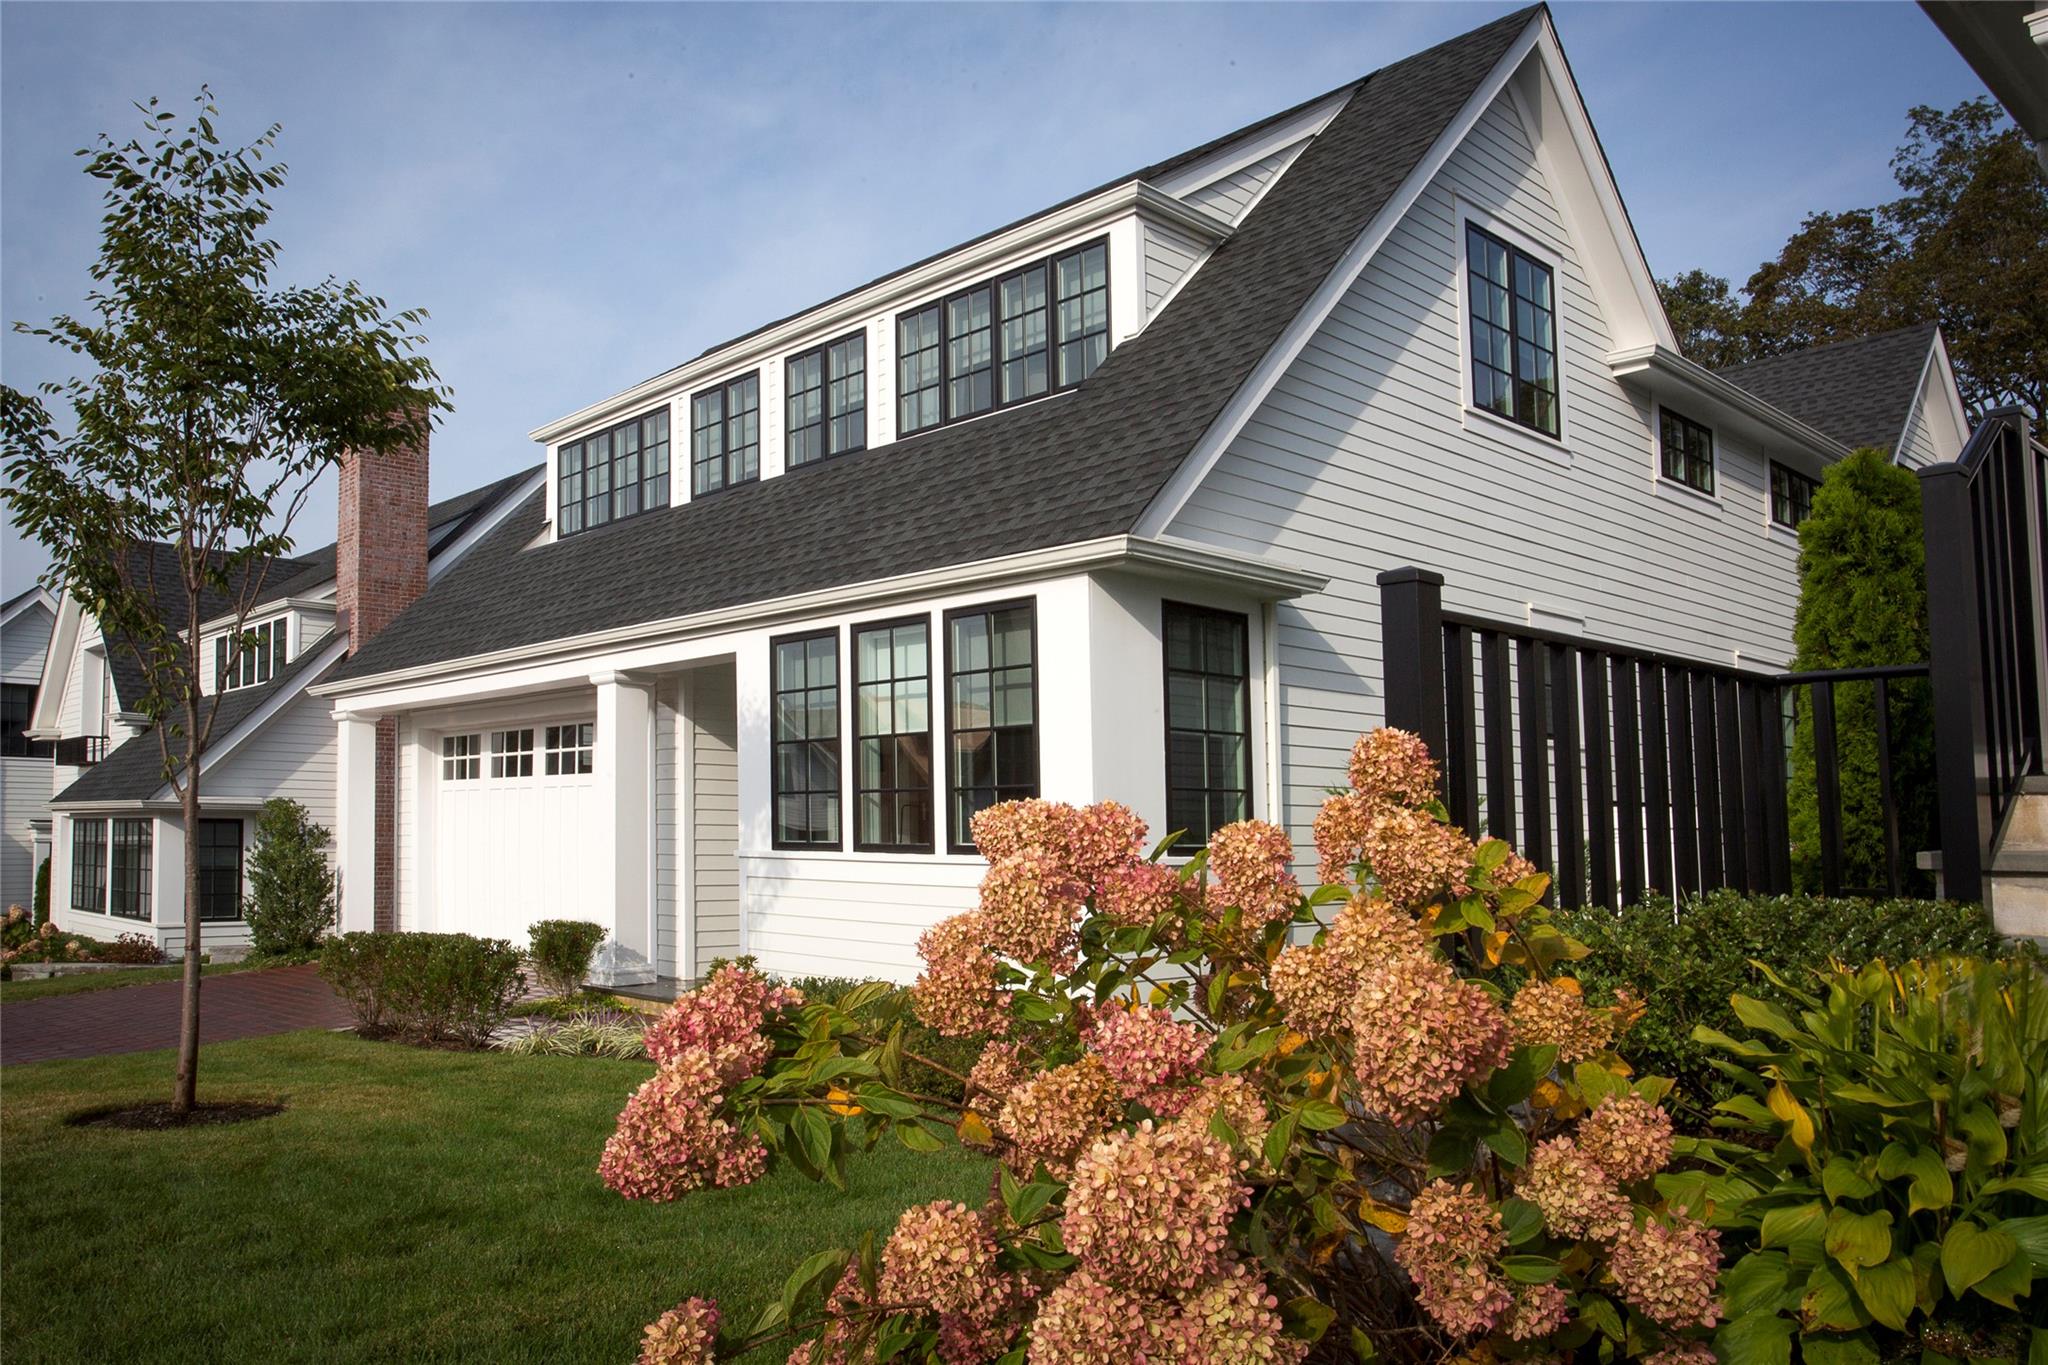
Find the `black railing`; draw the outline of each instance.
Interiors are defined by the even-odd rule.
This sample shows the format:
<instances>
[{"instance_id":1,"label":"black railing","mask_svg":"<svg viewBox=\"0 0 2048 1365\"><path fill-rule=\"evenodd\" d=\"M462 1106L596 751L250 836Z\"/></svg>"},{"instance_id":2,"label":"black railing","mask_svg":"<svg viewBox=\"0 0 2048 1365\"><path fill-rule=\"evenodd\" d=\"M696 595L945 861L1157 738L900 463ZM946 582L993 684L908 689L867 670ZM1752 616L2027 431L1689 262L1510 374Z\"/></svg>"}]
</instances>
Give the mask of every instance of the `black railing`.
<instances>
[{"instance_id":1,"label":"black railing","mask_svg":"<svg viewBox=\"0 0 2048 1365\"><path fill-rule=\"evenodd\" d=\"M51 747L53 762L58 765L83 767L96 764L104 760L108 742L105 736L89 735L64 738L54 741Z\"/></svg>"},{"instance_id":2,"label":"black railing","mask_svg":"<svg viewBox=\"0 0 2048 1365\"><path fill-rule=\"evenodd\" d=\"M1956 462L1920 470L1926 540L1943 880L1948 896L1976 900L1983 894L1983 877L2003 824L2028 779L2043 773L2044 731L2048 731L2048 573L2044 573L2044 525L2048 525L2048 449L2035 437L2025 412L2006 408L1985 416Z\"/></svg>"},{"instance_id":3,"label":"black railing","mask_svg":"<svg viewBox=\"0 0 2048 1365\"><path fill-rule=\"evenodd\" d=\"M1405 567L1380 574L1387 722L1419 733L1444 763L1446 808L1463 828L1507 839L1553 878L1558 903L1621 906L1653 891L1675 897L1726 887L1771 894L1793 890L1795 852L1789 803L1791 736L1804 714L1810 723L1817 829L1810 852L1822 890L1900 893L1907 883L1913 850L1902 848L1902 812L1892 720L1900 686L1929 675L1926 664L1786 674L1747 670L1443 611L1441 575ZM1870 695L1881 858L1855 867L1871 884L1853 884L1843 823L1838 690L1846 684Z\"/></svg>"}]
</instances>

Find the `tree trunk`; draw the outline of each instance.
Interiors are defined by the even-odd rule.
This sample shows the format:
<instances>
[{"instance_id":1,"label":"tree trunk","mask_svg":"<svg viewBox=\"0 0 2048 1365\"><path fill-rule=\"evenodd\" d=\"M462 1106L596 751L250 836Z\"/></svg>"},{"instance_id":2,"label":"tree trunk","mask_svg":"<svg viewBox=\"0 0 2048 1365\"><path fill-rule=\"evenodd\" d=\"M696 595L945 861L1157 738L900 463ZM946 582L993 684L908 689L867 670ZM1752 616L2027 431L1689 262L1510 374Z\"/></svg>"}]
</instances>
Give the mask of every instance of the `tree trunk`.
<instances>
[{"instance_id":1,"label":"tree trunk","mask_svg":"<svg viewBox=\"0 0 2048 1365\"><path fill-rule=\"evenodd\" d=\"M200 732L201 692L197 684L199 648L196 620L187 643L190 659L185 687L186 757L181 804L183 815L185 944L183 966L179 1052L172 1106L174 1114L189 1114L195 1105L198 1066L202 937L199 900L198 829L200 806Z\"/></svg>"}]
</instances>

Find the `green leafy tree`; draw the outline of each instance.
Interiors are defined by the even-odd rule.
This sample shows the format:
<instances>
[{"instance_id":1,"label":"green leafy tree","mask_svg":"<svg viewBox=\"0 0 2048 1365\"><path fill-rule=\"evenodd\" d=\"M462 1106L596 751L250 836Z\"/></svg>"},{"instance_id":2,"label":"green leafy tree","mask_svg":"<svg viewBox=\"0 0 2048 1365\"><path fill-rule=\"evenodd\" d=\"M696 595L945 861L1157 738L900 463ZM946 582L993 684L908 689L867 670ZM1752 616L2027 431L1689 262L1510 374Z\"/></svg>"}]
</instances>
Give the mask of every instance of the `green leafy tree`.
<instances>
[{"instance_id":1,"label":"green leafy tree","mask_svg":"<svg viewBox=\"0 0 2048 1365\"><path fill-rule=\"evenodd\" d=\"M163 766L184 814L186 958L174 1110L189 1113L196 1093L200 983L197 837L203 755L212 737L219 699L201 691L201 625L226 614L246 646L247 613L263 599L270 567L291 550L290 526L315 480L347 451L373 460L421 438L448 398L419 347L419 311L394 312L352 280L279 287L270 282L279 246L263 234L287 168L273 160L277 126L245 146L229 145L217 134L211 94L203 87L186 122L152 101L140 107L146 131L124 142L105 135L84 152L86 173L102 185L106 210L85 313L19 329L71 354L83 372L33 394L4 387L5 504L24 533L42 543L52 559L45 583L70 595L98 620L111 646L132 655L144 684L135 706L153 720ZM44 400L70 407L68 430L60 431Z\"/></svg>"},{"instance_id":2,"label":"green leafy tree","mask_svg":"<svg viewBox=\"0 0 2048 1365\"><path fill-rule=\"evenodd\" d=\"M310 951L335 920L337 877L327 855L332 844L331 831L313 821L303 805L286 797L267 800L256 828L256 845L248 864L249 898L244 910L255 951L269 956Z\"/></svg>"},{"instance_id":3,"label":"green leafy tree","mask_svg":"<svg viewBox=\"0 0 2048 1365\"><path fill-rule=\"evenodd\" d=\"M1728 281L1698 268L1656 283L1667 315L1677 336L1682 355L1708 368L1719 369L1753 359L1752 348L1741 330L1742 308Z\"/></svg>"},{"instance_id":4,"label":"green leafy tree","mask_svg":"<svg viewBox=\"0 0 2048 1365\"><path fill-rule=\"evenodd\" d=\"M1795 668L1802 671L1918 663L1929 657L1921 504L1917 478L1876 449L1859 450L1828 469L1800 532L1801 595L1795 623ZM1845 886L1870 890L1885 885L1883 801L1887 794L1879 783L1874 686L1860 681L1834 688ZM1924 680L1891 683L1892 792L1900 801L1900 844L1904 857L1931 846L1932 810L1922 797L1932 790L1931 702ZM1793 748L1789 819L1796 877L1807 888L1819 886L1821 854L1813 708L1802 693Z\"/></svg>"}]
</instances>

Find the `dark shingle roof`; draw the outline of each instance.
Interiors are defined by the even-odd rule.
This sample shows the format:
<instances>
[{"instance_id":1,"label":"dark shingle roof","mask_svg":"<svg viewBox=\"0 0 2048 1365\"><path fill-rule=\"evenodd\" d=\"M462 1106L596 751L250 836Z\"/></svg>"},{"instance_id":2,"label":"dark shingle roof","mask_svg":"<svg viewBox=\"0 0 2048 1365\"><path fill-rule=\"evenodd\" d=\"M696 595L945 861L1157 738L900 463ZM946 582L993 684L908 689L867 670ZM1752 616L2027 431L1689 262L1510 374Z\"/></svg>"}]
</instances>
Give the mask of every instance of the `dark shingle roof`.
<instances>
[{"instance_id":1,"label":"dark shingle roof","mask_svg":"<svg viewBox=\"0 0 2048 1365\"><path fill-rule=\"evenodd\" d=\"M1926 323L1725 368L1718 373L1755 396L1852 448L1875 447L1890 451L1902 433L1933 342L1936 323Z\"/></svg>"},{"instance_id":2,"label":"dark shingle roof","mask_svg":"<svg viewBox=\"0 0 2048 1365\"><path fill-rule=\"evenodd\" d=\"M542 528L543 498L537 495L336 674L355 678L804 592L1130 532L1137 519L1367 225L1538 11L1528 8L1379 71L1357 83L1345 106L1153 323L1113 350L1089 382L1067 394L823 463L541 546L524 548Z\"/></svg>"}]
</instances>

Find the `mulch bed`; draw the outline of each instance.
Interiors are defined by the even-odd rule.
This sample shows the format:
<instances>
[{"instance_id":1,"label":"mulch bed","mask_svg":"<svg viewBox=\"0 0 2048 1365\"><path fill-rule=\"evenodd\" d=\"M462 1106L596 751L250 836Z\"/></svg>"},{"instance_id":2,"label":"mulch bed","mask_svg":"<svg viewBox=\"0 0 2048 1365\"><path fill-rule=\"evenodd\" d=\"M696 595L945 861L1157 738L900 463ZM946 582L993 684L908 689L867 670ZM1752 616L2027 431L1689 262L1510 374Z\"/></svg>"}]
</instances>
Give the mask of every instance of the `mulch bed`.
<instances>
[{"instance_id":1,"label":"mulch bed","mask_svg":"<svg viewBox=\"0 0 2048 1365\"><path fill-rule=\"evenodd\" d=\"M245 1122L270 1117L285 1111L282 1103L248 1101L201 1103L185 1114L178 1114L168 1102L89 1110L72 1116L65 1121L69 1126L152 1131Z\"/></svg>"}]
</instances>

